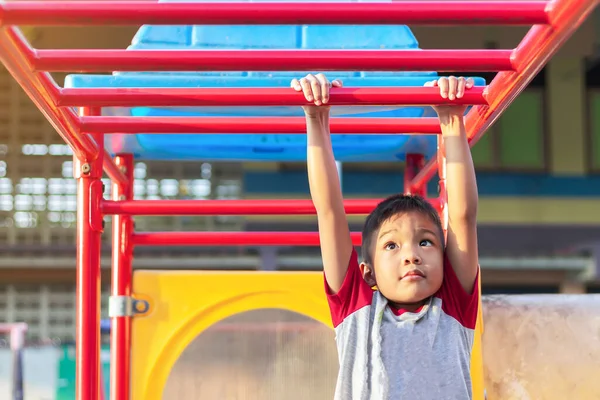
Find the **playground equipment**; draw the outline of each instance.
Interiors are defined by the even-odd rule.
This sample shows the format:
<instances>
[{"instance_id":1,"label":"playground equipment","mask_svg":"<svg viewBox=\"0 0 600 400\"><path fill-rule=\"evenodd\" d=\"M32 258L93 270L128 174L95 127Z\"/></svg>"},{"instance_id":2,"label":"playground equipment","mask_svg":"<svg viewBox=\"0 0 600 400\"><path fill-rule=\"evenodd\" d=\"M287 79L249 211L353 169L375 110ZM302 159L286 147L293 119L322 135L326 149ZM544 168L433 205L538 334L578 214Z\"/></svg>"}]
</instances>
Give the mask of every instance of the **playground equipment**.
<instances>
[{"instance_id":1,"label":"playground equipment","mask_svg":"<svg viewBox=\"0 0 600 400\"><path fill-rule=\"evenodd\" d=\"M181 352L200 332L232 314L264 308L281 308L301 313L330 326L320 274L141 271L131 274L132 246L181 245L318 245L317 233L245 232L133 232L133 215L176 215L315 214L310 201L292 200L273 202L245 201L133 201L133 157L189 158L205 145L210 145L210 157L241 159L273 159L298 157L290 147L301 148L301 140L251 142L254 151L226 152L230 149L201 136L208 134L280 134L295 135L304 133L304 121L293 116L295 108L306 103L301 95L289 89L285 74L271 81L271 87L244 87L268 81L235 79L234 72L241 70L251 74L299 71L364 71L357 80L345 79L347 87L332 92L330 105L343 106L332 120L332 133L346 135L335 144L345 159L380 158L406 160L405 192L425 194L428 181L439 171L439 196L430 200L439 208L445 224L445 161L437 120L426 117L427 107L410 111L399 105L420 106L446 103L433 88L420 87L427 71L500 71L489 85L472 90L461 102L474 105L465 118L470 144L474 144L597 5L597 0L555 0L547 2L436 1L364 3L237 3L73 2L39 1L0 3L0 59L74 152L74 175L78 182L77 275L77 400L96 400L99 396L99 318L100 240L104 215L113 215L112 320L111 399L159 399L170 369ZM226 25L314 25L483 24L534 25L515 50L418 50L411 45L400 49L286 49L274 48L245 50L205 50L191 49L165 50L148 42L130 50L39 50L31 48L15 26L20 25L170 25L201 26ZM226 72L231 75L212 75L213 88L205 80L182 74L169 79L184 83L162 88L150 74L141 76L130 72L159 73L165 71L187 72L202 71ZM481 345L482 319L480 314L472 363L474 398L482 400L484 391ZM108 78L71 77L66 88L58 87L47 72L119 72ZM368 214L378 200L346 200L347 213ZM113 200L103 200L102 169L113 181ZM214 107L242 107L241 118L231 114L215 111ZM130 115L109 115L109 107L128 107ZM371 114L351 116L353 105L376 107L362 110ZM418 71L411 86L399 71ZM347 135L371 135L373 139L351 142ZM164 151L165 141L151 135L168 134L170 151ZM397 72L370 81L376 71ZM263 117L276 106L282 111L274 118ZM392 134L412 134L411 138L382 136ZM360 234L354 233L353 242L360 246ZM367 151L355 152L368 142ZM287 37L284 29L275 37ZM136 377L130 388L132 370Z\"/></svg>"},{"instance_id":2,"label":"playground equipment","mask_svg":"<svg viewBox=\"0 0 600 400\"><path fill-rule=\"evenodd\" d=\"M2 323L0 326L0 334L8 334L10 346L12 353L12 400L24 400L23 375L23 350L25 343L25 337L28 327L28 325L24 323Z\"/></svg>"}]
</instances>

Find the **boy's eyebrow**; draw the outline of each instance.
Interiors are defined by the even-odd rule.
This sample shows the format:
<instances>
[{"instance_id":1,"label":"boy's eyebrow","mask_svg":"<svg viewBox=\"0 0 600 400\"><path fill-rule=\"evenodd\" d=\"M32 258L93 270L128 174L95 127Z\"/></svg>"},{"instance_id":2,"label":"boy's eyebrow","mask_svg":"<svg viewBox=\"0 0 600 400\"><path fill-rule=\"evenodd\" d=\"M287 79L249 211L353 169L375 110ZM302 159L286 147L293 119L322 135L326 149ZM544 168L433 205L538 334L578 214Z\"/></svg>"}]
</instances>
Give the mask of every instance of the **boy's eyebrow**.
<instances>
[{"instance_id":1,"label":"boy's eyebrow","mask_svg":"<svg viewBox=\"0 0 600 400\"><path fill-rule=\"evenodd\" d=\"M437 234L432 230L428 228L418 228L417 231L427 233L429 233L435 236L437 236Z\"/></svg>"},{"instance_id":2,"label":"boy's eyebrow","mask_svg":"<svg viewBox=\"0 0 600 400\"><path fill-rule=\"evenodd\" d=\"M434 236L437 236L437 234L432 230L428 228L423 228L425 227L421 228L417 228L416 230L417 232L428 233ZM378 238L379 239L380 239L384 236L392 232L396 232L397 231L396 227L381 233Z\"/></svg>"},{"instance_id":3,"label":"boy's eyebrow","mask_svg":"<svg viewBox=\"0 0 600 400\"><path fill-rule=\"evenodd\" d=\"M380 234L378 238L379 239L388 234L392 232L397 231L397 229L395 228L393 228Z\"/></svg>"}]
</instances>

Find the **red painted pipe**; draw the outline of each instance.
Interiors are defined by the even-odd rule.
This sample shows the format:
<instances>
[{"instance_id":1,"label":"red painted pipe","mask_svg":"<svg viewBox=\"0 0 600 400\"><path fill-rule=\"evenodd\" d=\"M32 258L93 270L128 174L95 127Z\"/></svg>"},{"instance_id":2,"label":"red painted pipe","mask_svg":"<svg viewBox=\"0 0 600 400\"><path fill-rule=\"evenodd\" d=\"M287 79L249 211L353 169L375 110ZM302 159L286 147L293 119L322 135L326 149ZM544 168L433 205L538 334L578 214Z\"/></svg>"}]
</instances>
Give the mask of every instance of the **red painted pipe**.
<instances>
[{"instance_id":1,"label":"red painted pipe","mask_svg":"<svg viewBox=\"0 0 600 400\"><path fill-rule=\"evenodd\" d=\"M457 71L479 72L484 71L512 71L511 50L315 50L138 50L132 51L116 49L101 50L80 49L76 50L36 50L32 58L33 67L38 71L61 72L169 71L304 71Z\"/></svg>"},{"instance_id":2,"label":"red painted pipe","mask_svg":"<svg viewBox=\"0 0 600 400\"><path fill-rule=\"evenodd\" d=\"M118 165L114 162L109 153L105 150L103 161L103 168L109 178L114 182L124 185L128 185L128 178L123 174Z\"/></svg>"},{"instance_id":3,"label":"red painted pipe","mask_svg":"<svg viewBox=\"0 0 600 400\"><path fill-rule=\"evenodd\" d=\"M406 158L404 174L404 189L405 193L410 194L418 195L422 197L427 197L427 188L425 185L417 190L413 190L411 186L411 182L417 174L423 167L425 164L425 158L423 154L412 154L408 153L410 154L406 154Z\"/></svg>"},{"instance_id":4,"label":"red painted pipe","mask_svg":"<svg viewBox=\"0 0 600 400\"><path fill-rule=\"evenodd\" d=\"M364 24L483 25L528 25L548 23L545 2L535 1L403 1L384 3L268 3L264 4L248 3L176 3L93 1L68 2L64 1L29 1L0 3L0 18L4 24L47 26L86 25L139 25L146 24L159 25L262 24Z\"/></svg>"},{"instance_id":5,"label":"red painted pipe","mask_svg":"<svg viewBox=\"0 0 600 400\"><path fill-rule=\"evenodd\" d=\"M133 244L137 246L281 246L285 245L294 246L319 246L319 234L315 232L145 232L143 233L135 233L132 238ZM361 234L358 232L351 233L353 244L357 246L361 245Z\"/></svg>"},{"instance_id":6,"label":"red painted pipe","mask_svg":"<svg viewBox=\"0 0 600 400\"><path fill-rule=\"evenodd\" d=\"M239 215L315 215L316 211L311 200L164 200L131 200L127 201L103 201L102 206L104 215ZM347 214L369 214L381 200L377 199L365 199L363 200L345 200L344 205Z\"/></svg>"},{"instance_id":7,"label":"red painted pipe","mask_svg":"<svg viewBox=\"0 0 600 400\"><path fill-rule=\"evenodd\" d=\"M524 89L562 45L578 28L590 14L597 4L598 0L555 0L550 3L550 16L552 20L552 26L535 26L529 31L516 49L511 57L517 72L500 72L488 86L486 96L489 106L475 106L468 114L465 119L465 124L470 145L474 145L485 132ZM438 164L435 159L428 163L412 182L412 187L416 188L424 186L435 175Z\"/></svg>"},{"instance_id":8,"label":"red painted pipe","mask_svg":"<svg viewBox=\"0 0 600 400\"><path fill-rule=\"evenodd\" d=\"M198 107L245 106L301 106L310 104L303 95L289 88L225 88L218 88L69 88L61 89L57 105L62 106L102 106L127 107L194 106ZM476 87L466 91L461 99L450 100L441 97L437 88L425 87L368 87L354 88L332 88L328 104L333 106L370 105L419 105L462 104L466 105L487 104L483 95L485 87Z\"/></svg>"},{"instance_id":9,"label":"red painted pipe","mask_svg":"<svg viewBox=\"0 0 600 400\"><path fill-rule=\"evenodd\" d=\"M74 157L74 175L77 180L77 241L76 272L76 391L75 399L80 400L97 400L100 392L99 379L100 357L100 276L102 217L97 207L102 197L102 159L104 152L101 137L97 138L100 145L100 157L91 162ZM100 112L96 109L83 108L80 113L96 115Z\"/></svg>"},{"instance_id":10,"label":"red painted pipe","mask_svg":"<svg viewBox=\"0 0 600 400\"><path fill-rule=\"evenodd\" d=\"M55 107L55 95L58 91L48 74L39 74L33 73L30 57L32 50L18 30L12 27L0 29L0 61L13 77L20 85L31 100L45 116L78 158L92 160L98 157L98 149L91 138L80 134L76 125L76 114L70 109L63 109Z\"/></svg>"},{"instance_id":11,"label":"red painted pipe","mask_svg":"<svg viewBox=\"0 0 600 400\"><path fill-rule=\"evenodd\" d=\"M129 400L130 396L131 366L131 316L111 317L111 351L110 400ZM131 242L131 236L133 232L133 221L130 216L116 215L113 217L112 248L112 279L111 292L112 296L131 296L132 290L132 271L133 249ZM133 198L133 184L134 180L133 171L133 156L129 154L115 157L115 163L127 179L127 183L113 182L112 191L112 198L116 201L122 200L129 201Z\"/></svg>"},{"instance_id":12,"label":"red painted pipe","mask_svg":"<svg viewBox=\"0 0 600 400\"><path fill-rule=\"evenodd\" d=\"M82 129L88 132L100 133L139 134L137 133L166 134L174 133L183 134L306 134L306 123L305 118L299 117L82 117L80 125ZM438 118L332 118L330 122L331 133L337 134L441 134Z\"/></svg>"}]
</instances>

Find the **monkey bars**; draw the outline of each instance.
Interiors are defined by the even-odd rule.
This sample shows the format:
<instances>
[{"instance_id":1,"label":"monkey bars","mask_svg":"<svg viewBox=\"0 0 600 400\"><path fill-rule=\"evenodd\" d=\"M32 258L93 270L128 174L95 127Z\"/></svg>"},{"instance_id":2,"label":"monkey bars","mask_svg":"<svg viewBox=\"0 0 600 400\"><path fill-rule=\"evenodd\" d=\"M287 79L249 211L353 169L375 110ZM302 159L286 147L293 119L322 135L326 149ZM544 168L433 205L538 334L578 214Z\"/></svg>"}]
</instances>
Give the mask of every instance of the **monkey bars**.
<instances>
[{"instance_id":1,"label":"monkey bars","mask_svg":"<svg viewBox=\"0 0 600 400\"><path fill-rule=\"evenodd\" d=\"M522 25L545 24L550 22L545 3L536 1L407 1L400 3L351 3L340 5L336 3L302 3L298 4L282 3L257 4L249 3L163 3L128 1L117 2L85 1L72 4L61 1L48 1L44 2L12 2L4 5L0 16L5 24L46 26L117 25L127 25L150 24L155 25L264 24L417 24L449 25L453 24L474 25ZM315 4L320 8L315 13Z\"/></svg>"},{"instance_id":2,"label":"monkey bars","mask_svg":"<svg viewBox=\"0 0 600 400\"><path fill-rule=\"evenodd\" d=\"M171 50L166 53L162 50L101 50L40 50L26 54L34 71L67 72L71 71L86 72L138 71L238 71L243 64L246 71L264 71L268 70L291 71L301 70L336 71L360 70L365 71L428 71L432 70L445 71L515 71L511 58L512 50L304 50Z\"/></svg>"},{"instance_id":3,"label":"monkey bars","mask_svg":"<svg viewBox=\"0 0 600 400\"><path fill-rule=\"evenodd\" d=\"M113 160L104 150L103 135L111 133L225 133L303 133L303 121L292 118L257 119L205 118L153 118L101 116L101 106L231 106L304 105L303 95L286 88L248 88L66 89L57 86L48 72L179 71L337 70L342 71L500 71L488 87L471 89L461 103L475 105L465 118L470 143L474 144L597 5L597 0L553 0L547 1L407 1L376 3L164 3L129 1L52 1L0 2L0 60L74 152L74 176L78 180L77 289L77 400L97 400L99 395L99 321L100 238L103 214L114 214L112 295L117 298L130 296L132 251L133 245L290 245L318 245L317 233L222 232L154 233L133 233L132 215L283 214L313 214L314 210L308 201L289 201L273 203L251 201L196 202L133 201L133 157L129 154L117 155ZM516 49L484 50L229 50L185 51L143 50L37 50L30 46L15 25L60 26L103 25L136 25L140 24L333 24L534 25ZM418 105L447 103L430 88L353 88L333 89L330 105ZM440 134L435 120L370 118L354 120L332 118L333 133ZM112 346L111 399L129 400L129 350L131 314L113 316ZM425 166L423 156L408 155L405 192L424 194L426 184L438 168L440 177L440 196L434 202L445 216L445 158L441 145L437 156ZM366 214L375 204L376 200L346 201L348 213ZM113 182L113 201L102 200L102 166ZM360 245L360 236L353 233L353 242ZM80 116L71 107L81 107Z\"/></svg>"},{"instance_id":4,"label":"monkey bars","mask_svg":"<svg viewBox=\"0 0 600 400\"><path fill-rule=\"evenodd\" d=\"M204 117L200 118L190 117L98 117L80 117L80 128L86 133L117 133L124 134L147 133L161 134L175 132L179 134L211 134L218 133L241 134L255 133L278 134L306 134L306 122L304 118L288 117L284 118L276 117ZM388 134L409 133L418 132L422 134L441 134L439 123L436 118L340 118L331 120L330 127L332 134Z\"/></svg>"},{"instance_id":5,"label":"monkey bars","mask_svg":"<svg viewBox=\"0 0 600 400\"><path fill-rule=\"evenodd\" d=\"M314 215L316 211L311 200L206 200L202 201L188 200L174 200L167 202L152 200L140 200L130 201L124 200L122 201L105 201L101 203L102 212L107 215L174 215L215 215ZM379 199L369 199L365 200L348 200L344 202L346 212L352 214L367 214L376 207Z\"/></svg>"},{"instance_id":6,"label":"monkey bars","mask_svg":"<svg viewBox=\"0 0 600 400\"><path fill-rule=\"evenodd\" d=\"M252 88L103 88L87 89L57 88L56 105L60 107L67 106L90 106L105 107L109 106L120 107L133 106L226 106L301 106L306 104L305 98L297 93L286 88L262 88L258 91ZM335 105L342 106L359 104L364 105L428 105L448 102L440 98L438 89L427 87L397 87L393 88L373 87L363 87L361 88L337 88L331 95L331 100ZM481 105L488 104L483 95L484 89L480 87L475 87L464 94L463 98L455 100L452 104Z\"/></svg>"}]
</instances>

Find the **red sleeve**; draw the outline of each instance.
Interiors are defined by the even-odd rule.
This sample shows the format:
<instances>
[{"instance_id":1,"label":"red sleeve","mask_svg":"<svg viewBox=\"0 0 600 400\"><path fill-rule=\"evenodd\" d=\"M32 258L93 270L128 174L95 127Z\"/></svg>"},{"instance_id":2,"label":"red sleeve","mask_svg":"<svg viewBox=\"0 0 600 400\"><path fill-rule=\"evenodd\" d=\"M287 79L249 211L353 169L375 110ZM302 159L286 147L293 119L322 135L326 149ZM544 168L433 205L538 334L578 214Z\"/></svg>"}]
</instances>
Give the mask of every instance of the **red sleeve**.
<instances>
[{"instance_id":1,"label":"red sleeve","mask_svg":"<svg viewBox=\"0 0 600 400\"><path fill-rule=\"evenodd\" d=\"M475 280L472 293L467 293L460 283L452 266L446 256L444 256L444 276L442 285L437 295L442 301L442 309L445 313L454 318L465 327L471 329L475 329L477 318L479 303L479 278L480 274L479 267Z\"/></svg>"},{"instance_id":2,"label":"red sleeve","mask_svg":"<svg viewBox=\"0 0 600 400\"><path fill-rule=\"evenodd\" d=\"M353 249L350 258L345 278L339 291L335 294L328 285L325 278L325 289L330 309L333 324L335 328L342 323L345 318L361 308L371 304L373 295L373 290L366 282L363 278L359 268L358 257L354 247Z\"/></svg>"}]
</instances>

